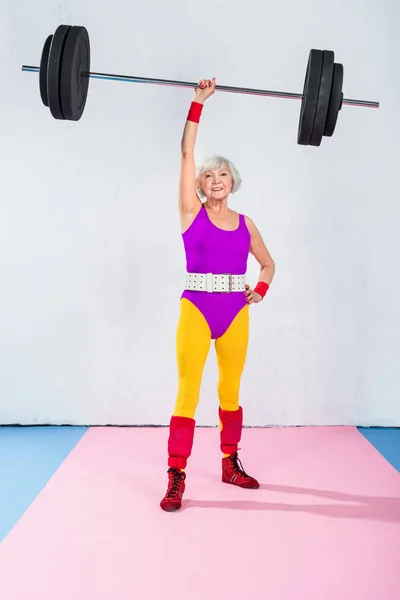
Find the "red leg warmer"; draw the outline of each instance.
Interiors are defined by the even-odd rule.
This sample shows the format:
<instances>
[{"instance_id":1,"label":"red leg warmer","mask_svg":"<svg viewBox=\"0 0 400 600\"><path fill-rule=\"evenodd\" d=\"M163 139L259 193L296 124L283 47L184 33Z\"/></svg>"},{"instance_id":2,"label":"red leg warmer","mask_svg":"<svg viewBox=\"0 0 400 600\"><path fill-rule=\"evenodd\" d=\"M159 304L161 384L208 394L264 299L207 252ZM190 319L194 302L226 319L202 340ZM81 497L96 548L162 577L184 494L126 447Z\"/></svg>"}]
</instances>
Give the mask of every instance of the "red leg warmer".
<instances>
[{"instance_id":1,"label":"red leg warmer","mask_svg":"<svg viewBox=\"0 0 400 600\"><path fill-rule=\"evenodd\" d=\"M195 420L186 417L172 416L170 422L170 431L168 443L168 451L169 457L167 466L182 469L186 468L187 460L191 454L193 444L195 425Z\"/></svg>"},{"instance_id":2,"label":"red leg warmer","mask_svg":"<svg viewBox=\"0 0 400 600\"><path fill-rule=\"evenodd\" d=\"M222 430L220 431L221 451L225 454L232 454L237 451L241 436L243 420L243 411L241 406L237 411L224 411L219 408L219 417L222 424Z\"/></svg>"}]
</instances>

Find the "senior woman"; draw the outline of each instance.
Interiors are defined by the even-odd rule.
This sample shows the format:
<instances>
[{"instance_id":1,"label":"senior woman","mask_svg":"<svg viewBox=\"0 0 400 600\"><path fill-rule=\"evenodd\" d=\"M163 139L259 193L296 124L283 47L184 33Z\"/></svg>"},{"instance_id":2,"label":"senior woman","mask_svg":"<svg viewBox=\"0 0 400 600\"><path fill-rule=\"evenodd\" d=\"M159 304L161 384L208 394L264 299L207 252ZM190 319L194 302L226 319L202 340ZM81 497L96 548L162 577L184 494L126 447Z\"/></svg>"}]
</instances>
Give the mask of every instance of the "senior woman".
<instances>
[{"instance_id":1,"label":"senior woman","mask_svg":"<svg viewBox=\"0 0 400 600\"><path fill-rule=\"evenodd\" d=\"M198 126L205 101L215 92L215 79L200 81L188 114L181 143L181 165L179 199L181 231L186 257L187 271L185 289L181 297L176 343L178 371L178 391L174 410L170 420L168 446L168 488L159 506L169 512L181 508L185 486L187 462L192 450L195 427L195 415L198 404L203 371L211 343L214 339L219 375L218 383L220 446L222 454L222 481L245 488L259 488L259 482L245 472L238 456L238 447L241 437L243 418L243 410L239 403L239 389L247 353L249 333L249 305L260 302L264 297L274 276L275 265L256 226L250 218L227 207L229 194L237 191L242 183L236 167L227 158L215 157L202 165L196 178L194 149ZM253 255L260 265L259 281L253 290L244 282L249 252Z\"/></svg>"}]
</instances>

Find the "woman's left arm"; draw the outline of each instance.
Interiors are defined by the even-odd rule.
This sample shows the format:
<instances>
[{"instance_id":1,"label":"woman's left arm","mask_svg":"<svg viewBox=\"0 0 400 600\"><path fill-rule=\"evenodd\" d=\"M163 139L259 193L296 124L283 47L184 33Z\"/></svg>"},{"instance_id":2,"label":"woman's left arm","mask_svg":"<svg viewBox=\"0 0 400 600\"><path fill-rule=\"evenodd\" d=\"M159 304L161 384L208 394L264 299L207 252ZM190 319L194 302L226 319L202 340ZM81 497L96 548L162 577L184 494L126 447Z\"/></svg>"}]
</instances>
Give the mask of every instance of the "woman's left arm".
<instances>
[{"instance_id":1,"label":"woman's left arm","mask_svg":"<svg viewBox=\"0 0 400 600\"><path fill-rule=\"evenodd\" d=\"M253 291L247 283L245 292L246 298L249 304L260 302L265 295L273 279L275 272L275 264L265 244L259 231L252 220L246 216L245 220L251 236L250 247L250 252L260 265L260 274L257 284Z\"/></svg>"}]
</instances>

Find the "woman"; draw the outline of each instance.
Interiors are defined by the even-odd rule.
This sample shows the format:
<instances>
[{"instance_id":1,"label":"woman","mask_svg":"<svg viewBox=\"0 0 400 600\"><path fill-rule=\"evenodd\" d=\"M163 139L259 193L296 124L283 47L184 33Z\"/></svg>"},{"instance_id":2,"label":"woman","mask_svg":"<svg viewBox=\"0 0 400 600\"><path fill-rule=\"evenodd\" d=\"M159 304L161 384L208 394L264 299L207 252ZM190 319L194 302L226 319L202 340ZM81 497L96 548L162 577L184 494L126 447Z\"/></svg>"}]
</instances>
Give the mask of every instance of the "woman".
<instances>
[{"instance_id":1,"label":"woman","mask_svg":"<svg viewBox=\"0 0 400 600\"><path fill-rule=\"evenodd\" d=\"M177 331L178 392L174 412L170 421L168 448L168 489L159 506L166 511L178 510L181 506L186 476L185 469L192 450L195 426L195 414L198 403L203 370L212 339L215 343L219 375L218 390L219 408L220 444L222 454L222 481L246 488L259 488L258 482L244 472L238 457L238 444L241 438L243 412L239 402L239 387L247 353L249 326L249 305L262 300L274 276L275 266L258 230L251 219L228 208L228 196L239 188L241 183L240 175L230 161L221 157L216 157L202 167L197 177L195 172L194 149L198 126L205 101L215 92L215 79L200 81L188 114L181 143L181 167L179 201L182 237L186 253L187 268L186 285L180 301L180 314ZM249 251L260 264L259 280L253 291L245 282L245 276ZM199 197L205 198L204 204Z\"/></svg>"}]
</instances>

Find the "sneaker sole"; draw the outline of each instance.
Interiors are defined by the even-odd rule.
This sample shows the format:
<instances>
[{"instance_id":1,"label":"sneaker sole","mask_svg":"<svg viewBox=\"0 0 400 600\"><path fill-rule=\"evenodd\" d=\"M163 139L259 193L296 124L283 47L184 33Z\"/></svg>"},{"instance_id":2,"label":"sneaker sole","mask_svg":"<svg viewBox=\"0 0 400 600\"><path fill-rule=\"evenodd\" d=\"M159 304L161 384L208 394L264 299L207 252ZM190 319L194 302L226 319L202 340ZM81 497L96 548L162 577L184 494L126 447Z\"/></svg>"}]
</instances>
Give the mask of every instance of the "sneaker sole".
<instances>
[{"instance_id":1,"label":"sneaker sole","mask_svg":"<svg viewBox=\"0 0 400 600\"><path fill-rule=\"evenodd\" d=\"M180 510L181 507L164 508L161 505L161 509L165 512L175 512L179 510Z\"/></svg>"},{"instance_id":2,"label":"sneaker sole","mask_svg":"<svg viewBox=\"0 0 400 600\"><path fill-rule=\"evenodd\" d=\"M255 486L243 486L233 482L229 481L222 480L222 482L228 484L233 485L237 487L241 487L243 489L258 489L260 488L260 484L259 484Z\"/></svg>"}]
</instances>

